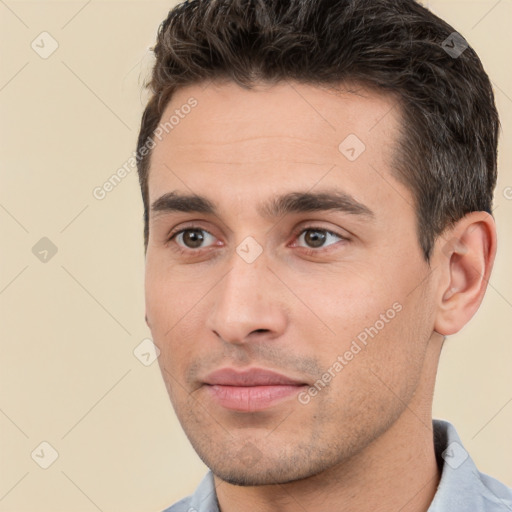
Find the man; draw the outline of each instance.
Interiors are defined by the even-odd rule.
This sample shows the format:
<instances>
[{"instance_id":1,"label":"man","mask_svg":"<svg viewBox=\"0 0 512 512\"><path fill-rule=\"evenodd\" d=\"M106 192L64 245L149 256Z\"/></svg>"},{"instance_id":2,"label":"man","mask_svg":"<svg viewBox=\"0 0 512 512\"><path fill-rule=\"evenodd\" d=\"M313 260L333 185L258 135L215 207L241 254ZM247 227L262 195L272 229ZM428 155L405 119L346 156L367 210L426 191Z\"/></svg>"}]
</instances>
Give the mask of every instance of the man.
<instances>
[{"instance_id":1,"label":"man","mask_svg":"<svg viewBox=\"0 0 512 512\"><path fill-rule=\"evenodd\" d=\"M367 511L440 512L512 510L512 490L478 471L450 422L433 420L431 409L437 366L445 337L459 331L475 314L483 298L496 253L496 231L492 211L499 123L490 82L475 52L453 28L412 0L194 0L178 5L160 26L151 81L152 94L143 116L138 143L140 181L145 211L146 283L146 320L160 353L159 364L173 406L187 437L210 470L193 495L166 509L173 512Z\"/></svg>"}]
</instances>

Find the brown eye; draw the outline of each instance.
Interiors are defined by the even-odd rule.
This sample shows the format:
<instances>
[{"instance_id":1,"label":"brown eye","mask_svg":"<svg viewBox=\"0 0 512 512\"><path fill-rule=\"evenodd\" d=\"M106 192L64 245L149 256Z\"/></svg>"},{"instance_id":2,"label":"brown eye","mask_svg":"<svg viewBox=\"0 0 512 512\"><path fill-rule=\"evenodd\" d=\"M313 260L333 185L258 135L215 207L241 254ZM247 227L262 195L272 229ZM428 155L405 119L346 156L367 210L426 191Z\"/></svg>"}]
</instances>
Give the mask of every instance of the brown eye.
<instances>
[{"instance_id":1,"label":"brown eye","mask_svg":"<svg viewBox=\"0 0 512 512\"><path fill-rule=\"evenodd\" d=\"M169 240L176 238L178 245L185 247L187 249L196 249L204 247L202 245L205 240L208 236L214 238L212 235L203 229L197 228L189 228L176 232Z\"/></svg>"},{"instance_id":2,"label":"brown eye","mask_svg":"<svg viewBox=\"0 0 512 512\"><path fill-rule=\"evenodd\" d=\"M204 239L204 237L201 232L201 230L189 230L183 233L183 238L182 236L183 241L187 247L196 248L200 246Z\"/></svg>"},{"instance_id":3,"label":"brown eye","mask_svg":"<svg viewBox=\"0 0 512 512\"><path fill-rule=\"evenodd\" d=\"M320 228L316 228L312 227L303 230L297 239L303 238L305 243L306 243L306 247L313 248L321 248L325 246L325 242L330 238L328 237L334 237L340 240L345 238L333 232ZM328 246L333 244L331 243L326 245ZM335 239L333 243L337 243Z\"/></svg>"},{"instance_id":4,"label":"brown eye","mask_svg":"<svg viewBox=\"0 0 512 512\"><path fill-rule=\"evenodd\" d=\"M326 234L319 230L307 230L306 234L304 238L305 242L309 245L313 247L321 247L324 243L326 239Z\"/></svg>"}]
</instances>

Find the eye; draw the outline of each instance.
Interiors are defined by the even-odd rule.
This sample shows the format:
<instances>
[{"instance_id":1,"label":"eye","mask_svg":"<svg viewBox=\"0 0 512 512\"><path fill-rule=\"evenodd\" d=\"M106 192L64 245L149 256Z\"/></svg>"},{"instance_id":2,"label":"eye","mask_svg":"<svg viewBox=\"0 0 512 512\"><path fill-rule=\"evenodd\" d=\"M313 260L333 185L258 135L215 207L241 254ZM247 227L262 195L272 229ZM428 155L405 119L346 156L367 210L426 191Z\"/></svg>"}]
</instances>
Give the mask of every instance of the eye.
<instances>
[{"instance_id":1,"label":"eye","mask_svg":"<svg viewBox=\"0 0 512 512\"><path fill-rule=\"evenodd\" d=\"M169 239L170 241L176 238L178 245L187 249L199 249L205 247L201 245L209 236L213 241L215 237L205 230L200 228L186 228L188 229L183 229L173 234Z\"/></svg>"},{"instance_id":2,"label":"eye","mask_svg":"<svg viewBox=\"0 0 512 512\"><path fill-rule=\"evenodd\" d=\"M311 226L302 230L298 236L297 240L303 240L307 245L304 247L309 248L321 248L327 246L333 245L333 243L336 243L336 240L329 244L325 244L329 239L336 238L340 240L346 240L346 238L338 234L323 228Z\"/></svg>"},{"instance_id":3,"label":"eye","mask_svg":"<svg viewBox=\"0 0 512 512\"><path fill-rule=\"evenodd\" d=\"M300 243L294 242L293 246L298 246L303 248L305 252L316 253L322 249L333 245L338 241L349 241L346 237L323 228L315 226L303 228L296 234L296 240ZM175 239L178 246L177 250L181 252L191 251L204 249L215 244L215 237L210 233L204 229L197 227L189 227L177 231L169 236L168 243Z\"/></svg>"}]
</instances>

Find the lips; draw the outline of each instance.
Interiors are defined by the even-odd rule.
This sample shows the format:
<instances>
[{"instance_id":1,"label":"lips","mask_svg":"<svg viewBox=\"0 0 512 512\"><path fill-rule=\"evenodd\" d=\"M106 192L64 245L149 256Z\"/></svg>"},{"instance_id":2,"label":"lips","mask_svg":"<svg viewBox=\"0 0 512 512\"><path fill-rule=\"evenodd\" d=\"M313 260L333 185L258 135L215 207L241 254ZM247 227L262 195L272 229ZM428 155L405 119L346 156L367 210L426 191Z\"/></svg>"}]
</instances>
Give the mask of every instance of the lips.
<instances>
[{"instance_id":1,"label":"lips","mask_svg":"<svg viewBox=\"0 0 512 512\"><path fill-rule=\"evenodd\" d=\"M255 412L270 408L294 397L307 384L300 381L272 371L259 368L254 368L241 372L231 368L224 368L211 373L205 378L204 385L208 398L225 409L240 412Z\"/></svg>"},{"instance_id":2,"label":"lips","mask_svg":"<svg viewBox=\"0 0 512 512\"><path fill-rule=\"evenodd\" d=\"M208 375L205 379L205 383L209 385L240 386L253 386L304 385L305 383L272 371L258 368L253 368L247 371L239 372L234 369L229 368L225 368L216 371Z\"/></svg>"}]
</instances>

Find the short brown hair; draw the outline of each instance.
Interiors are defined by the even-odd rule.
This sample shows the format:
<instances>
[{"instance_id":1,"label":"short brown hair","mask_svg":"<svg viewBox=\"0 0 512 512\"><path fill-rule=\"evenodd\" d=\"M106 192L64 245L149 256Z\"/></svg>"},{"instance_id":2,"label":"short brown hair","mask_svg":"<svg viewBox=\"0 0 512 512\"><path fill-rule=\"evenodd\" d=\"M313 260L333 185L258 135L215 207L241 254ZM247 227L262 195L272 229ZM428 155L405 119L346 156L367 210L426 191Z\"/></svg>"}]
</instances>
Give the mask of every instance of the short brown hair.
<instances>
[{"instance_id":1,"label":"short brown hair","mask_svg":"<svg viewBox=\"0 0 512 512\"><path fill-rule=\"evenodd\" d=\"M140 151L151 138L172 95L178 88L211 80L230 80L247 89L257 82L275 83L287 80L322 86L353 82L395 94L400 103L403 120L392 172L394 176L411 190L415 203L419 242L428 263L436 237L470 211L486 211L492 214L492 200L497 177L497 143L500 124L490 81L476 53L450 25L413 0L189 0L174 7L160 26L154 52L156 59L148 85L152 94L143 113L137 147L137 165L144 206L144 241L146 250L149 236L148 174L151 152L141 155Z\"/></svg>"}]
</instances>

